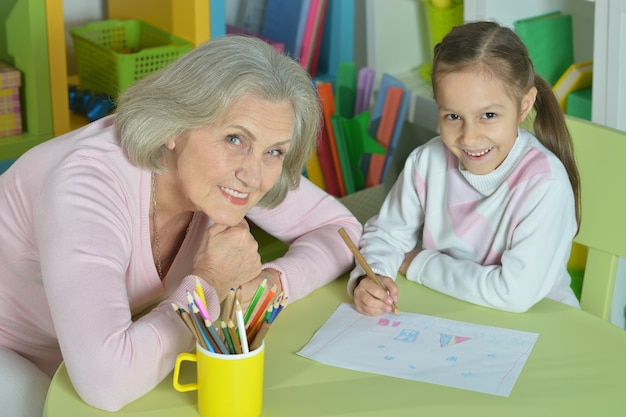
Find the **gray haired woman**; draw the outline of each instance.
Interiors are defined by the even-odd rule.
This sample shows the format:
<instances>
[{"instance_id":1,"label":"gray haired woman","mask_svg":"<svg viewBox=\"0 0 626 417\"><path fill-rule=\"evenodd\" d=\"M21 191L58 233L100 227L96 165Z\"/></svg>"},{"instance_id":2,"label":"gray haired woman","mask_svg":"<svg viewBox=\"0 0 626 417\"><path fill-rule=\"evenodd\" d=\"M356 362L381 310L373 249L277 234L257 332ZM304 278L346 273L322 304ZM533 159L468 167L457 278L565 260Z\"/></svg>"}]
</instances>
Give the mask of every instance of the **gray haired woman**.
<instances>
[{"instance_id":1,"label":"gray haired woman","mask_svg":"<svg viewBox=\"0 0 626 417\"><path fill-rule=\"evenodd\" d=\"M170 305L187 306L186 291L201 283L210 314L218 317L220 304L231 288L241 286L245 305L264 278L293 302L344 273L353 264L353 257L336 231L342 227L358 242L362 226L345 207L300 175L315 145L321 119L318 100L308 74L295 62L258 39L228 35L199 46L165 68L135 83L120 96L116 113L31 149L0 176L0 333L0 364L4 377L0 383L0 401L6 416L40 415L49 379L63 359L73 384L82 399L97 408L114 411L151 390L173 369L176 355L193 347L194 339ZM287 253L278 259L262 264L248 220L290 245Z\"/></svg>"}]
</instances>

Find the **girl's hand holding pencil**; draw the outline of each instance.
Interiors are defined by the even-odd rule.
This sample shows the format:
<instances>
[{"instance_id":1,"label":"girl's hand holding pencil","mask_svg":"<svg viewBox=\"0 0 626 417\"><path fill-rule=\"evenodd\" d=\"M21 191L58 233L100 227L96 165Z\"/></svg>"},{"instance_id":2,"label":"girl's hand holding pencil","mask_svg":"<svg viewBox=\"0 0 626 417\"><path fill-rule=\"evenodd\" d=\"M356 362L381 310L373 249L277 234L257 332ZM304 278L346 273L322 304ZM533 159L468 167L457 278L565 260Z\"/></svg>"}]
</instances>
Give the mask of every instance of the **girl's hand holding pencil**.
<instances>
[{"instance_id":1,"label":"girl's hand holding pencil","mask_svg":"<svg viewBox=\"0 0 626 417\"><path fill-rule=\"evenodd\" d=\"M337 233L339 233L361 267L365 272L370 281L361 279L361 283L357 284L358 294L356 287L354 293L355 307L360 313L372 316L378 315L384 312L392 312L397 315L400 312L396 305L398 292L398 288L394 281L388 277L380 277L375 274L355 244L344 229L340 228Z\"/></svg>"},{"instance_id":2,"label":"girl's hand holding pencil","mask_svg":"<svg viewBox=\"0 0 626 417\"><path fill-rule=\"evenodd\" d=\"M173 308L181 318L192 333L200 346L211 352L226 354L237 354L246 353L260 346L275 319L285 306L287 301L282 292L277 293L279 287L275 285L266 290L268 280L263 278L250 303L244 311L241 305L241 285L236 289L231 289L222 306L222 313L215 322L209 315L201 285L199 285L187 293L188 305L184 309L172 303Z\"/></svg>"}]
</instances>

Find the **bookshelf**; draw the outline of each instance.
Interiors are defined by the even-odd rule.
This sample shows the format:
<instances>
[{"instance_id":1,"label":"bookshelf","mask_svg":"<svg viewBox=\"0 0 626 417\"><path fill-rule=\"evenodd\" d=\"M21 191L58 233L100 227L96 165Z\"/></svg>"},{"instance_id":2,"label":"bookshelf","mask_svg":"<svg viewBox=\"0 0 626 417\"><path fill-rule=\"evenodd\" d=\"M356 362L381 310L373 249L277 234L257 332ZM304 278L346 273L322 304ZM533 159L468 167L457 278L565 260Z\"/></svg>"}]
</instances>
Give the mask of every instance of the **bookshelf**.
<instances>
[{"instance_id":1,"label":"bookshelf","mask_svg":"<svg viewBox=\"0 0 626 417\"><path fill-rule=\"evenodd\" d=\"M66 36L63 8L63 0L1 0L0 5L0 32L7 34L0 41L0 59L17 68L22 74L21 102L24 122L24 132L20 135L0 138L0 161L15 159L27 150L44 141L86 124L88 120L82 116L69 113L67 83L78 83L76 76L68 78ZM209 39L209 0L109 0L113 18L139 18L160 28L190 41L196 45Z\"/></svg>"},{"instance_id":2,"label":"bookshelf","mask_svg":"<svg viewBox=\"0 0 626 417\"><path fill-rule=\"evenodd\" d=\"M21 104L24 127L21 135L4 137L0 138L0 160L14 159L31 147L52 137L57 129L61 131L65 126L61 124L55 126L62 114L53 112L53 103L57 98L54 77L58 76L58 61L49 61L49 43L57 41L58 27L48 24L48 18L54 19L55 13L55 0L11 0L0 3L0 31L5 34L0 42L0 59L8 63L20 71L22 80L21 94ZM64 42L60 49L64 49Z\"/></svg>"},{"instance_id":3,"label":"bookshelf","mask_svg":"<svg viewBox=\"0 0 626 417\"><path fill-rule=\"evenodd\" d=\"M626 29L626 0L528 0L521 2L494 0L464 0L464 20L495 20L512 28L515 20L557 10L573 15L574 35L574 54L576 63L594 59L593 121L626 131L626 119L618 116L626 114L626 40L622 35ZM438 129L430 85L417 74L417 68L427 60L429 50L424 9L421 0L387 0L383 3L375 0L356 2L364 11L365 18L366 55L364 62L369 66L376 69L377 73L389 72L402 80L414 93L409 111L408 120L433 130ZM394 31L387 30L393 25Z\"/></svg>"}]
</instances>

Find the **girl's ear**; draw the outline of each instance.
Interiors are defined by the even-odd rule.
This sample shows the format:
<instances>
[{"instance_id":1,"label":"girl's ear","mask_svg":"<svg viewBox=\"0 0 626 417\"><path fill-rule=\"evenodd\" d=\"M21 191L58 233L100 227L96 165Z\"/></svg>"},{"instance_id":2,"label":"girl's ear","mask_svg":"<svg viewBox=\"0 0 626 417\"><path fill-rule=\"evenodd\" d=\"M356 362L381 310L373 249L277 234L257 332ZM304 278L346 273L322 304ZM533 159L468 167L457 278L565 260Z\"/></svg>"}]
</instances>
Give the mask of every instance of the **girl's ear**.
<instances>
[{"instance_id":1,"label":"girl's ear","mask_svg":"<svg viewBox=\"0 0 626 417\"><path fill-rule=\"evenodd\" d=\"M520 109L520 116L519 120L520 122L524 121L529 113L532 109L534 105L536 99L537 93L537 88L533 86L527 92L522 99Z\"/></svg>"},{"instance_id":2,"label":"girl's ear","mask_svg":"<svg viewBox=\"0 0 626 417\"><path fill-rule=\"evenodd\" d=\"M175 144L176 144L174 139L169 139L165 144L166 148L170 149L168 150L173 150L175 148Z\"/></svg>"}]
</instances>

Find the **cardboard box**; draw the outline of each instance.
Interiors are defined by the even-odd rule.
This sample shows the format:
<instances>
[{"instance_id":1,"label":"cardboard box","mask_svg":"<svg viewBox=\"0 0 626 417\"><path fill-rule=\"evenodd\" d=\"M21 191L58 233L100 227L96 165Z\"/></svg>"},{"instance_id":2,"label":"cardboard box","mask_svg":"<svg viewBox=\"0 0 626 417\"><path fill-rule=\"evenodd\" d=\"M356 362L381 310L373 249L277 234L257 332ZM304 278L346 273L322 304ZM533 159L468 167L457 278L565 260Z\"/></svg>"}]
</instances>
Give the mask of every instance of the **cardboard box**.
<instances>
[{"instance_id":1,"label":"cardboard box","mask_svg":"<svg viewBox=\"0 0 626 417\"><path fill-rule=\"evenodd\" d=\"M18 135L22 134L22 126L21 107L19 90L20 84L20 72L14 68L5 63L0 60L0 137Z\"/></svg>"}]
</instances>

